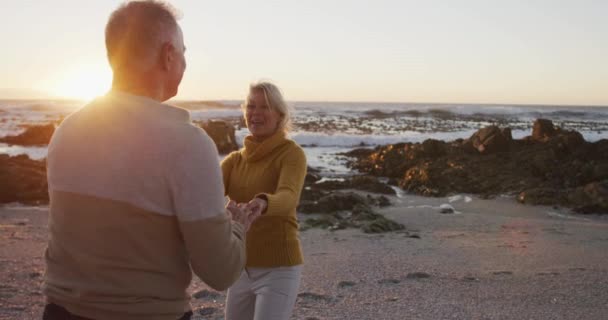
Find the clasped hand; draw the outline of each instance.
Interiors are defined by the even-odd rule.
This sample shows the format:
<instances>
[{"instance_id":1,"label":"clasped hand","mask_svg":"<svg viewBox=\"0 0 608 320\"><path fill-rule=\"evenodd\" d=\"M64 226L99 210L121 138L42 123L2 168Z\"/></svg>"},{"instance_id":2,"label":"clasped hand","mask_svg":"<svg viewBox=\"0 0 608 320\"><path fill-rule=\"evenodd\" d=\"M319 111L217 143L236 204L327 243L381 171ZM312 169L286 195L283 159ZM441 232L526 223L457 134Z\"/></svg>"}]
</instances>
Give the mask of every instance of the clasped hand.
<instances>
[{"instance_id":1,"label":"clasped hand","mask_svg":"<svg viewBox=\"0 0 608 320\"><path fill-rule=\"evenodd\" d=\"M246 203L238 203L233 200L230 200L226 207L227 211L229 215L233 221L241 223L245 227L245 231L248 231L252 223L265 211L267 206L267 202L263 199L259 198L253 198L250 202Z\"/></svg>"}]
</instances>

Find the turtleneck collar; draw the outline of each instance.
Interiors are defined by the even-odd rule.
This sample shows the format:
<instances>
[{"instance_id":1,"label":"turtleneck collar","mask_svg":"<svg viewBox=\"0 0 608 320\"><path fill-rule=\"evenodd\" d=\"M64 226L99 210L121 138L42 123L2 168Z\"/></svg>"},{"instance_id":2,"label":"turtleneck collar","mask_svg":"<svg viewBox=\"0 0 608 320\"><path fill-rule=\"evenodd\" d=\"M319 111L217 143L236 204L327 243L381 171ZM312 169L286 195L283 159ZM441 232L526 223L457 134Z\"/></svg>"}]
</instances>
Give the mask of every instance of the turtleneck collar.
<instances>
[{"instance_id":1,"label":"turtleneck collar","mask_svg":"<svg viewBox=\"0 0 608 320\"><path fill-rule=\"evenodd\" d=\"M244 150L242 154L247 162L254 162L259 160L263 158L277 148L281 146L290 141L286 136L286 134L283 130L279 130L271 136L260 142L254 140L254 138L251 134L244 138Z\"/></svg>"}]
</instances>

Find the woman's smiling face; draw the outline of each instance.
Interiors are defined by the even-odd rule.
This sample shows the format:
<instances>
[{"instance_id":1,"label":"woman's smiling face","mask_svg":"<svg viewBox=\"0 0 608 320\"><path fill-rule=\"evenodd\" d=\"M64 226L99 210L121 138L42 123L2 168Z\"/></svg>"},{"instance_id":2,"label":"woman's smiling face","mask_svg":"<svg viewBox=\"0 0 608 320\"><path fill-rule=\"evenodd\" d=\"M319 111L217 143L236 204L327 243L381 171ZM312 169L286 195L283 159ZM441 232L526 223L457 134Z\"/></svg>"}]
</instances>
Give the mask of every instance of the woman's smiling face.
<instances>
[{"instance_id":1,"label":"woman's smiling face","mask_svg":"<svg viewBox=\"0 0 608 320\"><path fill-rule=\"evenodd\" d=\"M245 118L247 126L250 132L255 139L261 141L273 135L277 130L281 119L281 115L267 104L267 100L263 91L261 90L256 90L251 93L245 108Z\"/></svg>"}]
</instances>

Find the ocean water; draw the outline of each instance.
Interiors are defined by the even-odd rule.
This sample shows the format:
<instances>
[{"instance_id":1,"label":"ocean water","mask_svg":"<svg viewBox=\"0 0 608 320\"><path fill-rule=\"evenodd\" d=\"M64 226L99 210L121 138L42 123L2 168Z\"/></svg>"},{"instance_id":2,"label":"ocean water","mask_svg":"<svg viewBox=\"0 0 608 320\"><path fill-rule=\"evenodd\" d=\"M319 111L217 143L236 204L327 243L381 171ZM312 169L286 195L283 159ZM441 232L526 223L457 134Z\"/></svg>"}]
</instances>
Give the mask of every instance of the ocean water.
<instances>
[{"instance_id":1,"label":"ocean water","mask_svg":"<svg viewBox=\"0 0 608 320\"><path fill-rule=\"evenodd\" d=\"M367 147L400 142L420 142L430 138L448 141L460 138L468 138L479 128L493 124L511 127L514 138L521 138L531 134L533 120L540 118L549 119L563 128L577 130L590 142L608 138L608 107L570 106L448 104L391 103L293 102L293 128L290 136L304 148L310 165L336 175L350 173L343 165L344 161L336 154L360 147ZM84 105L82 101L20 101L0 100L0 136L19 134L27 126L58 121ZM221 101L217 102L175 102L176 105L189 109L194 121L227 120L237 124L242 112L237 101ZM46 157L46 147L30 148L0 144L0 154L27 154L36 160ZM248 133L246 128L237 128L237 141L241 141Z\"/></svg>"}]
</instances>

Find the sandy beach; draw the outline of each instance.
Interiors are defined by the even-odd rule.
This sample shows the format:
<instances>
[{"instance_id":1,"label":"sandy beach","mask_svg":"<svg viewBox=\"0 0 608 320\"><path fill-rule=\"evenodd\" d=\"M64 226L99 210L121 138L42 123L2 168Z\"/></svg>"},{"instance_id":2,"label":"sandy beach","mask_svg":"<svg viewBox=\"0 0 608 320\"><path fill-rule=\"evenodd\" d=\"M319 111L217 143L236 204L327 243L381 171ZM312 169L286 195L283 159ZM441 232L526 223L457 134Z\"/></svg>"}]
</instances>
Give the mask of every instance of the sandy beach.
<instances>
[{"instance_id":1,"label":"sandy beach","mask_svg":"<svg viewBox=\"0 0 608 320\"><path fill-rule=\"evenodd\" d=\"M379 210L385 216L405 225L405 231L377 234L366 234L357 229L331 231L313 228L302 232L301 237L305 255L305 269L293 319L587 319L605 319L608 311L608 219L604 216L570 215L566 209L538 206L524 206L509 198L483 200L470 196L457 196L449 198L431 198L403 195L389 197L393 205ZM0 208L0 289L0 319L40 319L45 300L40 291L44 270L43 254L47 237L47 207L28 207L7 205ZM225 293L209 291L202 282L195 280L191 287L196 319L222 319ZM447 203L456 210L456 214L441 214L439 206Z\"/></svg>"}]
</instances>

